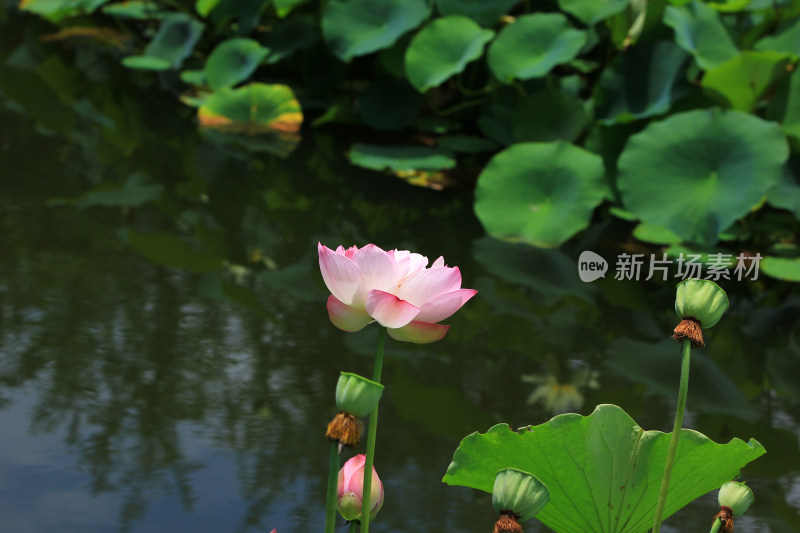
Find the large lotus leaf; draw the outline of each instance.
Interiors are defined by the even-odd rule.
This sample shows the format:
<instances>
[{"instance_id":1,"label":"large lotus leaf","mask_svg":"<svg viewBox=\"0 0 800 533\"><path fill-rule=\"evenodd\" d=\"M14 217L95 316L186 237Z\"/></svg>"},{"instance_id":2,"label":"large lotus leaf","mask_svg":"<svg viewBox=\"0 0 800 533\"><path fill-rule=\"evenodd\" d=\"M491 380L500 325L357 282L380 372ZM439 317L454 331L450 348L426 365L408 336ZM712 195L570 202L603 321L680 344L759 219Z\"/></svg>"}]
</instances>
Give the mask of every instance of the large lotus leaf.
<instances>
[{"instance_id":1,"label":"large lotus leaf","mask_svg":"<svg viewBox=\"0 0 800 533\"><path fill-rule=\"evenodd\" d=\"M674 29L676 42L695 57L698 65L705 70L713 68L736 56L739 52L731 37L721 22L717 13L714 9L697 1L681 7L668 6L665 11L663 22Z\"/></svg>"},{"instance_id":2,"label":"large lotus leaf","mask_svg":"<svg viewBox=\"0 0 800 533\"><path fill-rule=\"evenodd\" d=\"M669 442L671 434L644 430L622 409L614 405L599 405L592 414L586 417L571 413L558 416L545 423L516 433L505 424L495 425L486 434L473 433L462 440L443 479L448 484L466 486L491 493L496 473L503 468L516 468L536 475L550 489L550 503L535 517L558 533L644 533L652 526ZM713 490L739 474L740 468L767 452L754 438L747 443L735 438L726 444L717 444L697 431L682 429L664 513L665 519L693 500Z\"/></svg>"},{"instance_id":3,"label":"large lotus leaf","mask_svg":"<svg viewBox=\"0 0 800 533\"><path fill-rule=\"evenodd\" d=\"M22 0L19 4L19 9L35 13L54 22L58 22L66 17L75 16L91 13L99 7L111 0Z\"/></svg>"},{"instance_id":4,"label":"large lotus leaf","mask_svg":"<svg viewBox=\"0 0 800 533\"><path fill-rule=\"evenodd\" d=\"M275 7L276 12L279 17L283 18L287 16L297 7L301 5L310 1L311 0L273 0L272 2Z\"/></svg>"},{"instance_id":5,"label":"large lotus leaf","mask_svg":"<svg viewBox=\"0 0 800 533\"><path fill-rule=\"evenodd\" d=\"M405 53L405 69L409 82L421 92L439 85L450 77L463 71L467 64L482 56L485 44L494 37L494 31L483 29L469 18L457 14L436 19L417 33L411 41Z\"/></svg>"},{"instance_id":6,"label":"large lotus leaf","mask_svg":"<svg viewBox=\"0 0 800 533\"><path fill-rule=\"evenodd\" d=\"M200 38L204 28L204 24L183 13L170 13L162 18L161 25L158 31L146 48L144 54L146 56L165 60L174 68L179 68L184 59L189 56Z\"/></svg>"},{"instance_id":7,"label":"large lotus leaf","mask_svg":"<svg viewBox=\"0 0 800 533\"><path fill-rule=\"evenodd\" d=\"M365 123L376 130L398 130L410 125L417 117L424 97L420 94L404 80L392 79L379 79L368 86L360 95L357 104L357 109L360 116Z\"/></svg>"},{"instance_id":8,"label":"large lotus leaf","mask_svg":"<svg viewBox=\"0 0 800 533\"><path fill-rule=\"evenodd\" d=\"M681 113L655 123L630 138L618 162L618 186L625 208L644 221L665 227L686 241L713 246L719 233L759 204L763 196L780 178L783 164L788 156L788 143L777 125L740 112L709 109Z\"/></svg>"},{"instance_id":9,"label":"large lotus leaf","mask_svg":"<svg viewBox=\"0 0 800 533\"><path fill-rule=\"evenodd\" d=\"M490 1L482 0L436 0L436 5L440 13L444 15L464 15L474 20L484 26L493 26L503 14L504 14L520 0L494 0Z\"/></svg>"},{"instance_id":10,"label":"large lotus leaf","mask_svg":"<svg viewBox=\"0 0 800 533\"><path fill-rule=\"evenodd\" d=\"M633 47L613 60L610 66L603 71L595 92L596 114L606 125L618 122L626 122L667 112L673 102L685 94L688 88L684 74L688 56L684 50L670 41L659 41L654 43Z\"/></svg>"},{"instance_id":11,"label":"large lotus leaf","mask_svg":"<svg viewBox=\"0 0 800 533\"><path fill-rule=\"evenodd\" d=\"M205 77L210 87L215 90L234 85L249 78L269 52L267 48L263 47L256 41L246 38L232 38L222 42L216 46L207 59L204 70Z\"/></svg>"},{"instance_id":12,"label":"large lotus leaf","mask_svg":"<svg viewBox=\"0 0 800 533\"><path fill-rule=\"evenodd\" d=\"M335 55L343 61L348 62L354 57L366 54L390 47L406 32L419 26L429 16L430 8L425 0L330 0L325 7L321 23L324 38Z\"/></svg>"},{"instance_id":13,"label":"large lotus leaf","mask_svg":"<svg viewBox=\"0 0 800 533\"><path fill-rule=\"evenodd\" d=\"M198 119L201 128L214 140L237 142L253 149L267 151L282 156L287 155L299 141L299 131L304 117L299 104L290 88L284 85L272 85L257 83L251 83L236 89L226 88L212 94L198 110Z\"/></svg>"},{"instance_id":14,"label":"large lotus leaf","mask_svg":"<svg viewBox=\"0 0 800 533\"><path fill-rule=\"evenodd\" d=\"M519 17L511 24L503 28L496 39L489 47L488 58L489 65L496 78L503 83L511 83L515 79L527 79L543 77L548 74L554 66L568 62L576 57L586 42L587 34L571 27L566 17L559 13L537 13Z\"/></svg>"},{"instance_id":15,"label":"large lotus leaf","mask_svg":"<svg viewBox=\"0 0 800 533\"><path fill-rule=\"evenodd\" d=\"M558 4L561 10L569 13L588 25L593 25L611 16L621 12L629 6L631 0L558 0Z\"/></svg>"},{"instance_id":16,"label":"large lotus leaf","mask_svg":"<svg viewBox=\"0 0 800 533\"><path fill-rule=\"evenodd\" d=\"M587 119L583 104L580 100L564 91L553 88L545 88L530 94L521 92L509 87L499 87L488 100L478 120L478 126L485 135L502 144L507 145L522 142L545 142L558 140L573 141L583 129Z\"/></svg>"},{"instance_id":17,"label":"large lotus leaf","mask_svg":"<svg viewBox=\"0 0 800 533\"><path fill-rule=\"evenodd\" d=\"M775 34L768 35L759 40L753 47L756 50L770 50L789 53L796 55L800 55L800 18L796 18L793 23L783 28Z\"/></svg>"},{"instance_id":18,"label":"large lotus leaf","mask_svg":"<svg viewBox=\"0 0 800 533\"><path fill-rule=\"evenodd\" d=\"M164 10L162 5L152 0L130 0L122 2L116 3L104 6L102 10L104 14L117 17L141 20L160 19L168 12Z\"/></svg>"},{"instance_id":19,"label":"large lotus leaf","mask_svg":"<svg viewBox=\"0 0 800 533\"><path fill-rule=\"evenodd\" d=\"M348 156L353 164L366 168L379 171L386 170L393 171L438 170L451 168L455 167L455 160L450 152L440 149L423 146L382 146L357 143L352 146Z\"/></svg>"},{"instance_id":20,"label":"large lotus leaf","mask_svg":"<svg viewBox=\"0 0 800 533\"><path fill-rule=\"evenodd\" d=\"M745 51L718 66L709 70L703 78L702 83L703 88L710 96L735 109L743 111L751 111L764 94L782 77L787 75L787 68L794 59L794 55L781 52L769 51Z\"/></svg>"},{"instance_id":21,"label":"large lotus leaf","mask_svg":"<svg viewBox=\"0 0 800 533\"><path fill-rule=\"evenodd\" d=\"M800 162L795 159L790 159L790 162L784 168L780 180L767 194L767 201L771 206L791 211L800 221L800 181L797 177L796 171L800 171ZM791 164L795 162L794 168Z\"/></svg>"},{"instance_id":22,"label":"large lotus leaf","mask_svg":"<svg viewBox=\"0 0 800 533\"><path fill-rule=\"evenodd\" d=\"M562 141L550 143L525 143L513 145L492 158L479 177L476 190L475 212L489 234L497 238L514 242L524 242L546 248L558 246L589 224L594 208L602 202L608 192L604 179L604 168L600 157L581 148Z\"/></svg>"},{"instance_id":23,"label":"large lotus leaf","mask_svg":"<svg viewBox=\"0 0 800 533\"><path fill-rule=\"evenodd\" d=\"M769 256L763 258L759 266L761 272L768 276L786 281L800 282L800 258L793 258L773 257Z\"/></svg>"}]
</instances>

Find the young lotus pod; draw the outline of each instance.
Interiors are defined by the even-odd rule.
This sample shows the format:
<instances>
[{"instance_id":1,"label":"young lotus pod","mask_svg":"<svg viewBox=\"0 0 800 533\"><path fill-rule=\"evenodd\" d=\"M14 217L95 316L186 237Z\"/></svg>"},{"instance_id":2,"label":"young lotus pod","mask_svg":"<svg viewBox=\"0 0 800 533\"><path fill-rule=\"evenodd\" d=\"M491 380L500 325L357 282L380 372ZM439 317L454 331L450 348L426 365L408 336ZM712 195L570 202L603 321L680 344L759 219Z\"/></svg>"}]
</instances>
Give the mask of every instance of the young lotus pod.
<instances>
[{"instance_id":1,"label":"young lotus pod","mask_svg":"<svg viewBox=\"0 0 800 533\"><path fill-rule=\"evenodd\" d=\"M739 516L745 512L754 501L754 496L750 488L743 483L734 481L730 481L723 484L718 495L718 502L720 506L720 510L713 521L719 519L721 524L720 530L726 533L731 533L733 530L733 520L734 516Z\"/></svg>"},{"instance_id":2,"label":"young lotus pod","mask_svg":"<svg viewBox=\"0 0 800 533\"><path fill-rule=\"evenodd\" d=\"M493 508L501 515L495 525L494 533L521 533L522 529L519 522L529 520L544 508L549 501L549 490L540 480L530 473L511 468L507 468L498 472L494 482L492 497Z\"/></svg>"},{"instance_id":3,"label":"young lotus pod","mask_svg":"<svg viewBox=\"0 0 800 533\"><path fill-rule=\"evenodd\" d=\"M353 446L359 442L363 429L363 424L359 418L367 415L375 408L383 392L384 386L380 384L355 374L346 372L342 372L338 381L336 391L336 403L340 411L328 425L326 433L326 437L330 440L339 442L341 446Z\"/></svg>"},{"instance_id":4,"label":"young lotus pod","mask_svg":"<svg viewBox=\"0 0 800 533\"><path fill-rule=\"evenodd\" d=\"M725 291L712 281L695 279L688 279L678 284L676 293L675 308L677 315L682 319L679 325L675 328L673 338L679 341L685 338L689 339L694 347L701 347L705 346L702 332L702 328L709 328L715 325L728 307L728 299Z\"/></svg>"}]
</instances>

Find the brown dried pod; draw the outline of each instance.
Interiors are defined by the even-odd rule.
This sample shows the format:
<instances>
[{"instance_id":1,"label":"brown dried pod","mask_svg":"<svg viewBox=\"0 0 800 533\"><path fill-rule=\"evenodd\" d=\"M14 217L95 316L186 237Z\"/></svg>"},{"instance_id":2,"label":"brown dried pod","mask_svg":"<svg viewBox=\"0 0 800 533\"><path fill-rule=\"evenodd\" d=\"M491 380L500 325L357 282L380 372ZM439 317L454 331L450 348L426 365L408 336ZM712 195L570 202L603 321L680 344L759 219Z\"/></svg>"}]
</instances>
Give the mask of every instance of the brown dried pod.
<instances>
[{"instance_id":1,"label":"brown dried pod","mask_svg":"<svg viewBox=\"0 0 800 533\"><path fill-rule=\"evenodd\" d=\"M351 414L341 411L333 419L327 426L326 437L332 441L338 441L341 445L351 447L359 443L363 430L363 425L362 421Z\"/></svg>"}]
</instances>

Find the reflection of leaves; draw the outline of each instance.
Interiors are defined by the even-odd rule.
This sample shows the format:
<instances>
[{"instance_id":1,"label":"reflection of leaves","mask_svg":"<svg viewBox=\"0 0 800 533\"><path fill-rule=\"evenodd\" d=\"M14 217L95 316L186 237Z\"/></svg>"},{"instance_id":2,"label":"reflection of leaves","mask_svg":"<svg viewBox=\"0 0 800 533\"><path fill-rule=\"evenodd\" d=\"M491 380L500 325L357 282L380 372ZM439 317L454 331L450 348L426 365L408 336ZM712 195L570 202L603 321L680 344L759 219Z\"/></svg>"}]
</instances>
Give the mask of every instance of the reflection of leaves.
<instances>
[{"instance_id":1,"label":"reflection of leaves","mask_svg":"<svg viewBox=\"0 0 800 533\"><path fill-rule=\"evenodd\" d=\"M121 186L109 183L103 183L74 200L54 200L48 203L52 205L62 205L66 203L71 203L79 207L104 206L137 207L159 198L163 191L163 186L159 184L153 184L148 177L142 174L134 174Z\"/></svg>"},{"instance_id":2,"label":"reflection of leaves","mask_svg":"<svg viewBox=\"0 0 800 533\"><path fill-rule=\"evenodd\" d=\"M606 351L605 362L608 367L622 377L646 385L648 394L652 393L670 398L674 397L680 375L679 362L679 344L669 338L657 344L636 341L626 338L618 338ZM732 380L726 376L713 359L701 351L696 350L692 353L688 408L692 411L730 415L751 421L758 420L759 413L748 401Z\"/></svg>"},{"instance_id":3,"label":"reflection of leaves","mask_svg":"<svg viewBox=\"0 0 800 533\"><path fill-rule=\"evenodd\" d=\"M223 260L217 257L213 257L194 249L172 233L162 232L143 233L129 229L124 232L124 238L133 249L155 263L175 268L187 269L199 272L215 271L221 269L223 265Z\"/></svg>"},{"instance_id":4,"label":"reflection of leaves","mask_svg":"<svg viewBox=\"0 0 800 533\"><path fill-rule=\"evenodd\" d=\"M574 414L560 415L545 423L517 433L504 424L497 425L484 434L474 433L463 439L443 480L447 484L467 486L491 493L497 471L510 467L535 474L550 490L550 502L536 517L548 527L564 533L581 533L586 531L643 532L651 525L659 491L670 434L657 431L644 431L620 408L614 405L600 405L587 417ZM746 443L736 438L724 445L715 443L700 433L685 429L681 431L671 487L664 512L665 519L696 498L718 487L738 474L741 467L765 453L765 449L755 440Z\"/></svg>"},{"instance_id":5,"label":"reflection of leaves","mask_svg":"<svg viewBox=\"0 0 800 533\"><path fill-rule=\"evenodd\" d=\"M800 374L800 346L793 342L786 347L767 350L767 370L775 388L796 401L800 396L800 384L797 379Z\"/></svg>"}]
</instances>

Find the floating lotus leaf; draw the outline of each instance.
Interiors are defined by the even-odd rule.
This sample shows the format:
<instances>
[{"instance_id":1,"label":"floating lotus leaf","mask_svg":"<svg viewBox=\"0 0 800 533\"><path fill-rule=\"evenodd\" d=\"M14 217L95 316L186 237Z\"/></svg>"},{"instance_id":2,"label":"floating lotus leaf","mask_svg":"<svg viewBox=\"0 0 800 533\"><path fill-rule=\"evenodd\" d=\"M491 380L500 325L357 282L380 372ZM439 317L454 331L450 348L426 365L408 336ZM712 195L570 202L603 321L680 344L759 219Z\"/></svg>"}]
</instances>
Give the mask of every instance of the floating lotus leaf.
<instances>
[{"instance_id":1,"label":"floating lotus leaf","mask_svg":"<svg viewBox=\"0 0 800 533\"><path fill-rule=\"evenodd\" d=\"M608 192L604 177L604 168L600 157L581 148L562 141L548 143L528 143L516 144L494 156L479 177L476 190L475 212L489 234L496 238L516 242L523 242L546 248L558 246L589 224L594 208L602 202Z\"/></svg>"},{"instance_id":2,"label":"floating lotus leaf","mask_svg":"<svg viewBox=\"0 0 800 533\"><path fill-rule=\"evenodd\" d=\"M793 22L780 28L777 33L768 35L759 40L753 47L756 50L770 50L789 53L800 56L800 18L796 18Z\"/></svg>"},{"instance_id":3,"label":"floating lotus leaf","mask_svg":"<svg viewBox=\"0 0 800 533\"><path fill-rule=\"evenodd\" d=\"M688 52L695 56L698 65L705 70L715 67L736 56L740 52L720 20L716 11L710 7L696 1L682 7L668 6L665 11L663 22L675 30L675 41Z\"/></svg>"},{"instance_id":4,"label":"floating lotus leaf","mask_svg":"<svg viewBox=\"0 0 800 533\"><path fill-rule=\"evenodd\" d=\"M641 241L659 245L681 244L682 239L666 228L644 222L637 225L633 232L634 238Z\"/></svg>"},{"instance_id":5,"label":"floating lotus leaf","mask_svg":"<svg viewBox=\"0 0 800 533\"><path fill-rule=\"evenodd\" d=\"M702 79L702 86L710 96L735 109L743 111L751 111L766 92L771 89L775 82L788 74L787 68L795 59L792 54L772 51L745 51L708 71Z\"/></svg>"},{"instance_id":6,"label":"floating lotus leaf","mask_svg":"<svg viewBox=\"0 0 800 533\"><path fill-rule=\"evenodd\" d=\"M483 29L470 19L459 14L436 19L418 32L411 41L405 53L405 72L411 84L421 92L439 85L450 77L463 71L468 63L482 56L485 44L494 37L494 31Z\"/></svg>"},{"instance_id":7,"label":"floating lotus leaf","mask_svg":"<svg viewBox=\"0 0 800 533\"><path fill-rule=\"evenodd\" d=\"M81 15L90 13L111 0L22 0L19 4L19 9L37 14L54 22L58 22L67 17Z\"/></svg>"},{"instance_id":8,"label":"floating lotus leaf","mask_svg":"<svg viewBox=\"0 0 800 533\"><path fill-rule=\"evenodd\" d=\"M520 1L518 0L436 0L436 5L440 13L444 15L464 15L484 26L493 26L503 14Z\"/></svg>"},{"instance_id":9,"label":"floating lotus leaf","mask_svg":"<svg viewBox=\"0 0 800 533\"><path fill-rule=\"evenodd\" d=\"M447 484L465 486L491 493L496 473L503 468L514 468L535 474L550 490L550 503L535 517L548 527L560 533L644 533L652 526L669 442L670 434L657 431L644 431L620 408L614 405L599 405L591 415L564 414L527 430L513 431L505 424L495 425L486 434L473 433L462 440L443 479ZM767 451L753 438L747 443L735 438L726 444L718 444L696 431L685 429L681 431L664 517L668 517L693 500L713 490L739 474L741 468Z\"/></svg>"},{"instance_id":10,"label":"floating lotus leaf","mask_svg":"<svg viewBox=\"0 0 800 533\"><path fill-rule=\"evenodd\" d=\"M586 33L572 28L564 15L559 13L538 13L519 17L503 29L489 48L488 57L489 66L497 79L504 83L510 83L515 79L527 79L543 77L549 73L551 69L557 65L569 62L577 56L587 39Z\"/></svg>"},{"instance_id":11,"label":"floating lotus leaf","mask_svg":"<svg viewBox=\"0 0 800 533\"><path fill-rule=\"evenodd\" d=\"M753 116L733 111L710 110L692 111L674 115L663 121L652 123L644 130L630 138L618 161L618 186L625 208L642 220L668 229L686 241L709 246L717 242L718 234L750 211L779 179L788 153L787 143L777 124L766 122Z\"/></svg>"},{"instance_id":12,"label":"floating lotus leaf","mask_svg":"<svg viewBox=\"0 0 800 533\"><path fill-rule=\"evenodd\" d=\"M106 5L102 9L103 13L107 15L140 20L160 19L168 12L164 10L162 5L152 0L132 0Z\"/></svg>"},{"instance_id":13,"label":"floating lotus leaf","mask_svg":"<svg viewBox=\"0 0 800 533\"><path fill-rule=\"evenodd\" d=\"M478 119L478 126L485 135L502 144L508 145L521 142L545 142L558 140L573 141L583 129L587 121L583 103L577 98L564 91L553 88L544 88L530 94L523 94L510 87L502 87L495 91Z\"/></svg>"},{"instance_id":14,"label":"floating lotus leaf","mask_svg":"<svg viewBox=\"0 0 800 533\"><path fill-rule=\"evenodd\" d=\"M238 142L255 150L267 151L282 156L288 155L300 139L299 131L303 120L303 115L299 104L290 88L284 85L271 85L259 83L251 83L236 89L226 88L212 94L197 111L200 127L215 140Z\"/></svg>"},{"instance_id":15,"label":"floating lotus leaf","mask_svg":"<svg viewBox=\"0 0 800 533\"><path fill-rule=\"evenodd\" d=\"M347 155L353 164L369 169L381 171L385 170L392 171L438 170L453 168L455 164L455 160L450 152L440 149L423 146L380 146L355 143Z\"/></svg>"},{"instance_id":16,"label":"floating lotus leaf","mask_svg":"<svg viewBox=\"0 0 800 533\"><path fill-rule=\"evenodd\" d=\"M348 62L354 57L366 54L390 47L406 32L418 27L429 15L430 8L426 0L329 0L325 5L322 21L322 30L324 38L335 55L343 61Z\"/></svg>"},{"instance_id":17,"label":"floating lotus leaf","mask_svg":"<svg viewBox=\"0 0 800 533\"><path fill-rule=\"evenodd\" d=\"M165 71L172 68L171 63L165 59L143 55L136 55L134 56L128 56L122 59L121 64L128 68L140 70Z\"/></svg>"},{"instance_id":18,"label":"floating lotus leaf","mask_svg":"<svg viewBox=\"0 0 800 533\"><path fill-rule=\"evenodd\" d=\"M125 58L122 63L129 68L155 70L167 70L162 67L165 61L171 69L176 69L182 64L183 60L191 54L204 29L204 24L183 13L171 13L163 16L159 30L145 49L144 55L138 57L156 58L152 60Z\"/></svg>"},{"instance_id":19,"label":"floating lotus leaf","mask_svg":"<svg viewBox=\"0 0 800 533\"><path fill-rule=\"evenodd\" d=\"M800 258L794 258L772 257L767 256L763 258L759 266L761 272L768 276L786 281L800 282Z\"/></svg>"},{"instance_id":20,"label":"floating lotus leaf","mask_svg":"<svg viewBox=\"0 0 800 533\"><path fill-rule=\"evenodd\" d=\"M618 55L603 72L595 91L596 113L607 124L618 122L626 122L667 112L673 102L685 94L689 85L684 81L686 64L689 58L686 52L671 41L659 41L654 43L633 47L625 53Z\"/></svg>"},{"instance_id":21,"label":"floating lotus leaf","mask_svg":"<svg viewBox=\"0 0 800 533\"><path fill-rule=\"evenodd\" d=\"M630 5L630 0L558 0L558 5L562 11L569 13L588 25L593 25L613 15L623 11Z\"/></svg>"},{"instance_id":22,"label":"floating lotus leaf","mask_svg":"<svg viewBox=\"0 0 800 533\"><path fill-rule=\"evenodd\" d=\"M215 90L234 85L249 78L269 52L267 48L263 47L256 41L246 38L231 38L217 45L207 59L204 70L205 78L211 88Z\"/></svg>"}]
</instances>

